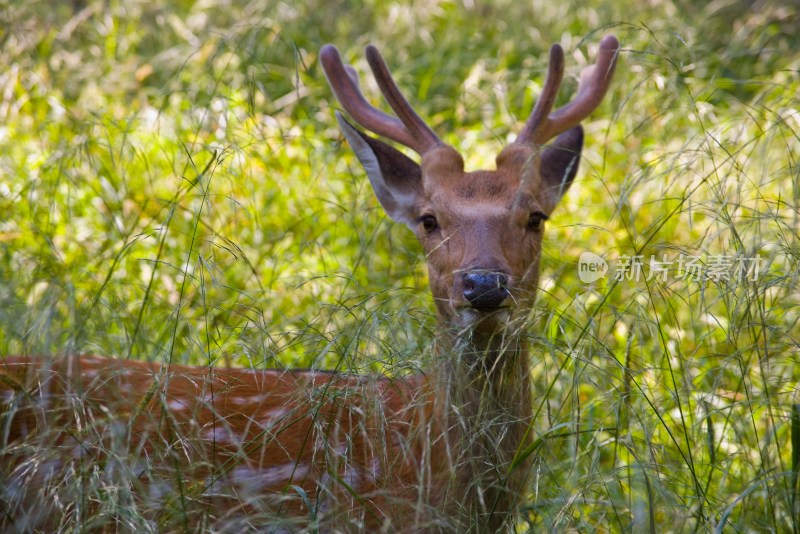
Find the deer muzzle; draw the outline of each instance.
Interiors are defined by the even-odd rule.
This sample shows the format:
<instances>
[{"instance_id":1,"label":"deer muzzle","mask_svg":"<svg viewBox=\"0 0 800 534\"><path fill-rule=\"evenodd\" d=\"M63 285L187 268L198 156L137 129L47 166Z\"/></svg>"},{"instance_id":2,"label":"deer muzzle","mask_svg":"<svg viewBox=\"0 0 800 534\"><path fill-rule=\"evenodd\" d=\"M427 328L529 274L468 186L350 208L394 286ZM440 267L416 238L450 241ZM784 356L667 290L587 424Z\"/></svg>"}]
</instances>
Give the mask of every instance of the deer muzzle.
<instances>
[{"instance_id":1,"label":"deer muzzle","mask_svg":"<svg viewBox=\"0 0 800 534\"><path fill-rule=\"evenodd\" d=\"M492 310L501 307L509 295L508 286L509 281L506 275L498 272L476 271L471 271L463 274L463 296L470 304L474 308L481 310Z\"/></svg>"}]
</instances>

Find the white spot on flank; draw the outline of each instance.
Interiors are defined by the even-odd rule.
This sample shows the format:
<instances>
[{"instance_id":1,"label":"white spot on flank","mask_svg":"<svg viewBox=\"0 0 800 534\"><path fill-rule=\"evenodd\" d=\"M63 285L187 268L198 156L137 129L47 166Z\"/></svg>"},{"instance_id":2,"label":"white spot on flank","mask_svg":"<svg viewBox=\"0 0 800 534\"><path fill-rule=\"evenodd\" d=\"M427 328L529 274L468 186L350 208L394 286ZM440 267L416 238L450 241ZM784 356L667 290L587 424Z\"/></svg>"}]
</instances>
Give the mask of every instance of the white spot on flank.
<instances>
[{"instance_id":1,"label":"white spot on flank","mask_svg":"<svg viewBox=\"0 0 800 534\"><path fill-rule=\"evenodd\" d=\"M298 481L306 477L310 470L310 466L306 464L285 463L285 464L258 469L245 466L241 466L237 467L231 471L230 476L232 481L243 489L249 490L255 492L262 491L270 487L279 486L283 486L293 481Z\"/></svg>"},{"instance_id":2,"label":"white spot on flank","mask_svg":"<svg viewBox=\"0 0 800 534\"><path fill-rule=\"evenodd\" d=\"M360 491L361 481L360 468L353 466L347 466L344 470L342 476L342 480L348 487L354 491Z\"/></svg>"},{"instance_id":3,"label":"white spot on flank","mask_svg":"<svg viewBox=\"0 0 800 534\"><path fill-rule=\"evenodd\" d=\"M95 368L88 368L84 367L82 371L83 376L87 377L88 378L93 378L97 376L99 371Z\"/></svg>"},{"instance_id":4,"label":"white spot on flank","mask_svg":"<svg viewBox=\"0 0 800 534\"><path fill-rule=\"evenodd\" d=\"M370 481L374 482L381 476L382 472L380 461L378 458L373 457L370 462L370 465L368 475Z\"/></svg>"},{"instance_id":5,"label":"white spot on flank","mask_svg":"<svg viewBox=\"0 0 800 534\"><path fill-rule=\"evenodd\" d=\"M189 408L188 404L184 401L180 399L170 399L167 403L168 408L173 411L184 411Z\"/></svg>"},{"instance_id":6,"label":"white spot on flank","mask_svg":"<svg viewBox=\"0 0 800 534\"><path fill-rule=\"evenodd\" d=\"M48 481L60 472L63 468L63 463L59 460L51 460L41 463L39 466L39 473L43 480Z\"/></svg>"},{"instance_id":7,"label":"white spot on flank","mask_svg":"<svg viewBox=\"0 0 800 534\"><path fill-rule=\"evenodd\" d=\"M253 401L253 397L237 396L228 396L227 400L234 404L242 405L247 404Z\"/></svg>"},{"instance_id":8,"label":"white spot on flank","mask_svg":"<svg viewBox=\"0 0 800 534\"><path fill-rule=\"evenodd\" d=\"M151 501L158 502L162 501L165 497L173 493L173 489L170 483L161 481L156 482L151 482L149 485L149 489L150 497Z\"/></svg>"},{"instance_id":9,"label":"white spot on flank","mask_svg":"<svg viewBox=\"0 0 800 534\"><path fill-rule=\"evenodd\" d=\"M202 434L204 439L218 443L237 443L241 436L239 434L233 433L227 428L223 426L217 426L215 427L207 428Z\"/></svg>"},{"instance_id":10,"label":"white spot on flank","mask_svg":"<svg viewBox=\"0 0 800 534\"><path fill-rule=\"evenodd\" d=\"M289 414L290 410L282 407L283 408L276 408L269 410L267 410L258 415L258 420L259 424L263 427L269 427L275 424L276 421L284 417Z\"/></svg>"}]
</instances>

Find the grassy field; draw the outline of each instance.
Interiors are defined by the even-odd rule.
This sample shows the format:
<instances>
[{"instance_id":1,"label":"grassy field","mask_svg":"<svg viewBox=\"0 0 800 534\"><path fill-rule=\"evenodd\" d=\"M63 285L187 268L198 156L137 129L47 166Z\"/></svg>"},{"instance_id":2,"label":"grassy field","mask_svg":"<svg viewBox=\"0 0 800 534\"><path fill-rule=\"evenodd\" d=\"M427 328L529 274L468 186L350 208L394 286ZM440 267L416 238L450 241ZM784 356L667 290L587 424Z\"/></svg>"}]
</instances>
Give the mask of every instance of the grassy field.
<instances>
[{"instance_id":1,"label":"grassy field","mask_svg":"<svg viewBox=\"0 0 800 534\"><path fill-rule=\"evenodd\" d=\"M264 368L308 367L401 375L425 366L435 325L423 258L410 231L387 220L370 189L365 174L339 134L333 114L337 106L316 59L321 45L334 42L359 72L366 73L363 47L370 42L381 48L401 88L443 139L463 152L469 168L492 167L495 154L517 133L541 89L549 44L559 41L567 52L567 77L559 99L568 100L581 67L594 60L600 37L613 32L623 43L617 77L603 105L586 124L587 142L579 178L548 223L533 338L536 434L542 440L518 531L800 532L800 35L800 8L795 2L720 0L703 5L689 0L418 2L319 0L226 2L79 0L56 2L0 2L0 355L92 352L123 358ZM582 256L608 264L606 276L587 283L578 268Z\"/></svg>"}]
</instances>

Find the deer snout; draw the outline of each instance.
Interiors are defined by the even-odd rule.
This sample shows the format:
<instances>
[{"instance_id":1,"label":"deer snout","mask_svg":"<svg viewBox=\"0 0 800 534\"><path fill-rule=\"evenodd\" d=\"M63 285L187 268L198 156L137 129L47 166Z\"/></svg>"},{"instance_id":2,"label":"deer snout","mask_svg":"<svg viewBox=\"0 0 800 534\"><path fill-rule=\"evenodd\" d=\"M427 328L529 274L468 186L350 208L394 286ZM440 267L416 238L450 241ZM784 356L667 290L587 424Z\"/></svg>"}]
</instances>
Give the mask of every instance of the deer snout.
<instances>
[{"instance_id":1,"label":"deer snout","mask_svg":"<svg viewBox=\"0 0 800 534\"><path fill-rule=\"evenodd\" d=\"M508 287L508 278L505 274L497 272L477 271L471 271L463 274L463 296L475 309L492 309L500 307L505 300L509 296Z\"/></svg>"}]
</instances>

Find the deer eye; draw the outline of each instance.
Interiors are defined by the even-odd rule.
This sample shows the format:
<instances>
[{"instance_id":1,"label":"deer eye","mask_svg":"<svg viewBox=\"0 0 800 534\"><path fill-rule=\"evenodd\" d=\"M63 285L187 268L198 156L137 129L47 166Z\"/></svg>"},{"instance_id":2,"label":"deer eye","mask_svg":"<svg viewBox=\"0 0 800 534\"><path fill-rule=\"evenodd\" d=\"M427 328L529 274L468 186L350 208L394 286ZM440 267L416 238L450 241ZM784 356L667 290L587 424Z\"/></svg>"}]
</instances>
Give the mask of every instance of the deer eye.
<instances>
[{"instance_id":1,"label":"deer eye","mask_svg":"<svg viewBox=\"0 0 800 534\"><path fill-rule=\"evenodd\" d=\"M438 228L438 224L435 216L429 214L427 215L423 215L419 220L422 225L424 230L428 233L432 232Z\"/></svg>"},{"instance_id":2,"label":"deer eye","mask_svg":"<svg viewBox=\"0 0 800 534\"><path fill-rule=\"evenodd\" d=\"M544 221L548 219L547 215L540 211L536 211L531 213L527 222L526 228L530 231L537 232L541 231Z\"/></svg>"}]
</instances>

